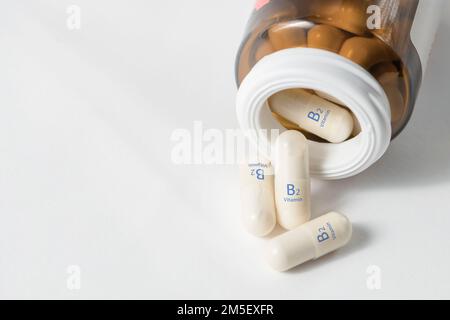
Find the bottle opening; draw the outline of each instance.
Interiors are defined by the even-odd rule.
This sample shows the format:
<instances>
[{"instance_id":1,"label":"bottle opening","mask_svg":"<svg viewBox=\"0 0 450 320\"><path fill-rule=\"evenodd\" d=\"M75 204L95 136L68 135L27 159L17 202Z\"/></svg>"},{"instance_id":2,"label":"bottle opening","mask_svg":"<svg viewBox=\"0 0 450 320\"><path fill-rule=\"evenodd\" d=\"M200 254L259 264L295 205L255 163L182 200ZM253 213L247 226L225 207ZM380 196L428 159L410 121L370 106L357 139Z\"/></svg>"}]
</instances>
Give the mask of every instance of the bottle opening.
<instances>
[{"instance_id":1,"label":"bottle opening","mask_svg":"<svg viewBox=\"0 0 450 320\"><path fill-rule=\"evenodd\" d=\"M283 132L290 129L306 132L310 148L312 176L323 179L340 179L349 177L364 171L382 156L387 149L391 138L391 122L389 101L379 82L368 72L356 64L336 54L324 50L305 48L294 48L279 51L264 58L256 65L242 83L238 93L237 106L238 119L244 131L256 132L249 136L250 140L257 145L262 154L271 159L271 151L275 142L269 132L274 129ZM307 106L301 113L292 112L285 106ZM313 130L327 128L328 133ZM345 124L343 128L334 124Z\"/></svg>"}]
</instances>

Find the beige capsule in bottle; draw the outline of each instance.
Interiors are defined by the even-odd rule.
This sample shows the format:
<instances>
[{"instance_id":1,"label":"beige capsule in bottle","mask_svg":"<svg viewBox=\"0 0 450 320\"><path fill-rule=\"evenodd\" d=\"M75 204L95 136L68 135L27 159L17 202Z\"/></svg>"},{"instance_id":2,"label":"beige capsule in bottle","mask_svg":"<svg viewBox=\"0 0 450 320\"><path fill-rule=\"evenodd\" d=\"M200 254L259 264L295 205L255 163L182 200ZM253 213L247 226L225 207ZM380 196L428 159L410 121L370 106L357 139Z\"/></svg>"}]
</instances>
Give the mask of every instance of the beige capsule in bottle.
<instances>
[{"instance_id":1,"label":"beige capsule in bottle","mask_svg":"<svg viewBox=\"0 0 450 320\"><path fill-rule=\"evenodd\" d=\"M275 113L273 111L272 113L273 117L285 128L289 130L294 130L301 131L301 128L296 124Z\"/></svg>"},{"instance_id":2,"label":"beige capsule in bottle","mask_svg":"<svg viewBox=\"0 0 450 320\"><path fill-rule=\"evenodd\" d=\"M272 96L269 100L269 105L273 112L278 114L296 124L301 128L321 138L333 143L339 143L345 141L350 137L353 130L353 119L351 113L346 109L339 106L316 95L307 92L301 89L292 89L280 92Z\"/></svg>"},{"instance_id":3,"label":"beige capsule in bottle","mask_svg":"<svg viewBox=\"0 0 450 320\"><path fill-rule=\"evenodd\" d=\"M297 22L292 22L290 23L283 23L277 24L271 27L268 32L268 38L272 46L276 50L281 50L289 48L302 47L307 47L307 39L306 30Z\"/></svg>"},{"instance_id":4,"label":"beige capsule in bottle","mask_svg":"<svg viewBox=\"0 0 450 320\"><path fill-rule=\"evenodd\" d=\"M310 220L311 214L310 191L311 193L309 166L309 159L308 142L304 135L297 131L290 130L282 133L278 138L276 142L274 158L275 174L275 199L278 223L284 228L289 230L293 229Z\"/></svg>"},{"instance_id":5,"label":"beige capsule in bottle","mask_svg":"<svg viewBox=\"0 0 450 320\"><path fill-rule=\"evenodd\" d=\"M390 48L385 45L382 41L376 38L356 37L352 37L344 42L340 51L339 54L344 57L358 64L364 68L368 70L373 66L379 63L389 61L393 61L395 57Z\"/></svg>"},{"instance_id":6,"label":"beige capsule in bottle","mask_svg":"<svg viewBox=\"0 0 450 320\"><path fill-rule=\"evenodd\" d=\"M337 28L327 25L323 24L315 26L309 30L308 35L308 47L313 48L322 49L337 53L340 49L345 40L350 36L347 33Z\"/></svg>"},{"instance_id":7,"label":"beige capsule in bottle","mask_svg":"<svg viewBox=\"0 0 450 320\"><path fill-rule=\"evenodd\" d=\"M259 43L259 45L256 50L255 55L255 61L259 61L266 56L274 52L275 50L271 42L267 39L262 39Z\"/></svg>"},{"instance_id":8,"label":"beige capsule in bottle","mask_svg":"<svg viewBox=\"0 0 450 320\"><path fill-rule=\"evenodd\" d=\"M319 91L315 91L314 93L320 97L324 99L334 103L335 104L342 106L344 105L341 101L334 97L326 93Z\"/></svg>"},{"instance_id":9,"label":"beige capsule in bottle","mask_svg":"<svg viewBox=\"0 0 450 320\"><path fill-rule=\"evenodd\" d=\"M365 1L355 0L318 0L320 1L313 0L311 3L312 20L318 22L328 24L357 35L363 35L367 33L367 18Z\"/></svg>"},{"instance_id":10,"label":"beige capsule in bottle","mask_svg":"<svg viewBox=\"0 0 450 320\"><path fill-rule=\"evenodd\" d=\"M269 242L266 248L266 258L270 266L275 270L281 272L286 271L295 267L308 261L317 259L338 249L344 246L350 241L352 234L352 226L348 218L341 214L332 212L302 225L295 229L273 239Z\"/></svg>"}]
</instances>

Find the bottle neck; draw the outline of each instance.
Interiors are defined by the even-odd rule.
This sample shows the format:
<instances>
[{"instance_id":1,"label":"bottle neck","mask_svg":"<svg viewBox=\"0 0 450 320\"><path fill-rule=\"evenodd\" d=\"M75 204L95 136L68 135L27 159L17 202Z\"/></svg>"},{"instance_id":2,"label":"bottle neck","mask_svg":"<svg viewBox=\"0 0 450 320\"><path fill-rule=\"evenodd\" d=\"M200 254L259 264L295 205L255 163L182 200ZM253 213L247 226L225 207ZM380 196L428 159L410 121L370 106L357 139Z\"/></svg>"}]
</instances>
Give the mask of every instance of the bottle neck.
<instances>
[{"instance_id":1,"label":"bottle neck","mask_svg":"<svg viewBox=\"0 0 450 320\"><path fill-rule=\"evenodd\" d=\"M380 85L371 74L356 64L336 54L324 50L307 48L293 48L279 51L267 56L257 63L241 84L237 99L237 113L240 125L252 143L257 145L261 154L271 159L274 142L274 135L270 134L273 129L282 132L286 130L273 116L266 101L274 94L284 90L298 88L310 89L322 92L339 100L352 111L361 126L361 132L353 138L342 143L336 144L309 141L311 175L317 178L329 180L346 178L357 174L365 170L378 160L386 151L390 143L392 129L389 103L385 93Z\"/></svg>"}]
</instances>

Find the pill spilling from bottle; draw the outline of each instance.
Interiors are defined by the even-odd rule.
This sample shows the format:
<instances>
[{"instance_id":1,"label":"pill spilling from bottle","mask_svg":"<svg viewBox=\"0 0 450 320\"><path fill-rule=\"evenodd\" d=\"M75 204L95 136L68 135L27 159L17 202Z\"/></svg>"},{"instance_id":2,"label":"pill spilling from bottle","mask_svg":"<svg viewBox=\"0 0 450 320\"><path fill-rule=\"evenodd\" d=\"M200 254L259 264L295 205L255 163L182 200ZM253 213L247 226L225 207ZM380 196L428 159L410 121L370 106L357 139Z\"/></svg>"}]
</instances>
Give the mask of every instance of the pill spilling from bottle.
<instances>
[{"instance_id":1,"label":"pill spilling from bottle","mask_svg":"<svg viewBox=\"0 0 450 320\"><path fill-rule=\"evenodd\" d=\"M260 161L246 164L241 167L241 187L242 219L245 229L254 236L265 237L273 231L277 223L288 232L269 240L265 248L267 262L274 270L282 272L293 268L305 262L319 258L346 245L350 240L352 232L351 222L344 216L334 212L325 215L311 221L311 186L309 170L309 155L307 138L297 130L289 130L282 133L278 138L275 145L272 165L269 161Z\"/></svg>"}]
</instances>

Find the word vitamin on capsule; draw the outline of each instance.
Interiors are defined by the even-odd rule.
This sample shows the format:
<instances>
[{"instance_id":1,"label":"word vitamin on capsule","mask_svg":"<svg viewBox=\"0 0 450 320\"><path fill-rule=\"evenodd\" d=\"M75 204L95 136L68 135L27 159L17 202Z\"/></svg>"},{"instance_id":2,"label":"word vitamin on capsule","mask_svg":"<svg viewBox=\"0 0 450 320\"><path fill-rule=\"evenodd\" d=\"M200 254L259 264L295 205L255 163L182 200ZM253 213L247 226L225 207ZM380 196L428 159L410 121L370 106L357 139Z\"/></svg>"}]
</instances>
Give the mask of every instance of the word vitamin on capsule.
<instances>
[{"instance_id":1,"label":"word vitamin on capsule","mask_svg":"<svg viewBox=\"0 0 450 320\"><path fill-rule=\"evenodd\" d=\"M273 112L296 124L303 129L332 143L340 143L346 140L351 136L353 129L353 119L351 114L348 110L318 96L307 92L301 89L290 89L274 94L269 100L269 104Z\"/></svg>"},{"instance_id":2,"label":"word vitamin on capsule","mask_svg":"<svg viewBox=\"0 0 450 320\"><path fill-rule=\"evenodd\" d=\"M352 234L352 226L347 217L335 212L332 212L325 215L300 226L294 230L288 232L271 240L266 249L266 257L269 264L274 270L282 272L293 268L307 261L317 259L346 245L350 241Z\"/></svg>"},{"instance_id":3,"label":"word vitamin on capsule","mask_svg":"<svg viewBox=\"0 0 450 320\"><path fill-rule=\"evenodd\" d=\"M275 199L278 223L285 229L291 230L310 220L311 216L310 191L309 155L308 148L308 142L304 135L300 132L291 130L281 134L276 142L274 158L275 174Z\"/></svg>"},{"instance_id":4,"label":"word vitamin on capsule","mask_svg":"<svg viewBox=\"0 0 450 320\"><path fill-rule=\"evenodd\" d=\"M273 168L269 162L261 162L242 165L240 170L241 192L242 219L244 226L249 233L255 236L263 237L269 234L274 228L276 224L276 213L274 197L274 181Z\"/></svg>"}]
</instances>

